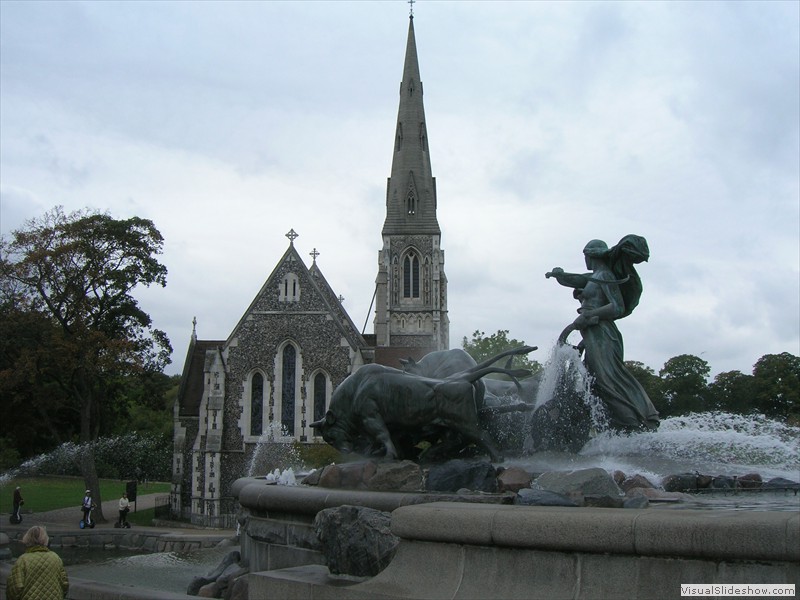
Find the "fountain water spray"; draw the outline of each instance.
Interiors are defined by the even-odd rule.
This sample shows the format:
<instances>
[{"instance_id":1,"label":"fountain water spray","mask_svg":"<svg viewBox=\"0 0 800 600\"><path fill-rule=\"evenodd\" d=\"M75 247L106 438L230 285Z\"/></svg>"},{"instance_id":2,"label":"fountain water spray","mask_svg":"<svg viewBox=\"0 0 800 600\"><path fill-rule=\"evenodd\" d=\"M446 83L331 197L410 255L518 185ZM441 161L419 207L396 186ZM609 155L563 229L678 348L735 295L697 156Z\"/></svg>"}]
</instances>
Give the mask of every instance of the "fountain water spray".
<instances>
[{"instance_id":1,"label":"fountain water spray","mask_svg":"<svg viewBox=\"0 0 800 600\"><path fill-rule=\"evenodd\" d=\"M19 477L42 475L57 475L80 476L80 458L91 450L94 454L98 477L150 479L169 481L171 470L172 445L170 441L160 437L133 432L124 435L99 438L95 441L79 444L72 442L66 442L49 452L26 460L18 466L0 475L0 485Z\"/></svg>"},{"instance_id":2,"label":"fountain water spray","mask_svg":"<svg viewBox=\"0 0 800 600\"><path fill-rule=\"evenodd\" d=\"M272 423L258 439L249 463L246 475L252 477L261 474L268 474L274 477L274 472L278 471L277 479L282 479L286 481L294 480L294 468L303 469L302 459L291 440L287 441L287 434L280 424ZM291 471L291 475L281 476L286 470Z\"/></svg>"}]
</instances>

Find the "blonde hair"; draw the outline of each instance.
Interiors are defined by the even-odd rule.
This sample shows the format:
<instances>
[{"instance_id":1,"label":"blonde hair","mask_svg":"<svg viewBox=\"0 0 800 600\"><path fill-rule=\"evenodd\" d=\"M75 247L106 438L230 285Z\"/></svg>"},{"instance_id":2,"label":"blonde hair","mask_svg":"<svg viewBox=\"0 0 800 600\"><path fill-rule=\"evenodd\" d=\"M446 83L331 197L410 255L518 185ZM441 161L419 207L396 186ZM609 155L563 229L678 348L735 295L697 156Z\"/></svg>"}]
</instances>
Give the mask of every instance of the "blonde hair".
<instances>
[{"instance_id":1,"label":"blonde hair","mask_svg":"<svg viewBox=\"0 0 800 600\"><path fill-rule=\"evenodd\" d=\"M22 543L27 547L34 546L42 546L47 547L49 543L49 537L45 528L41 526L33 526L25 533L22 539Z\"/></svg>"}]
</instances>

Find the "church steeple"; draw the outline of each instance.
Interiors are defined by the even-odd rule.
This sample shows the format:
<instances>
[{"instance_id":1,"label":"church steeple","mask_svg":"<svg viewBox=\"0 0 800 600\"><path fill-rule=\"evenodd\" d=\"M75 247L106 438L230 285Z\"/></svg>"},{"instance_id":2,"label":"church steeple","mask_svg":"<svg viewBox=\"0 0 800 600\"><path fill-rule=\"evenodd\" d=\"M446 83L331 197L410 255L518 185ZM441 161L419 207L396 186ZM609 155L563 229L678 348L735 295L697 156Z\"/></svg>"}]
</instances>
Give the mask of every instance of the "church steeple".
<instances>
[{"instance_id":1,"label":"church steeple","mask_svg":"<svg viewBox=\"0 0 800 600\"><path fill-rule=\"evenodd\" d=\"M432 175L423 99L423 89L418 62L413 13L410 17L393 150L391 173L387 183L386 216L382 231L383 247L379 254L379 268L376 280L375 312L376 362L399 352L417 358L430 351L449 348L449 321L447 313L447 279L444 273L444 252L440 246L441 233L437 218L437 203L435 179Z\"/></svg>"},{"instance_id":2,"label":"church steeple","mask_svg":"<svg viewBox=\"0 0 800 600\"><path fill-rule=\"evenodd\" d=\"M423 101L423 88L420 75L415 37L413 15L409 19L409 25L395 136L391 175L387 183L386 218L382 231L383 235L406 234L440 234L436 213L436 194L435 179L432 174Z\"/></svg>"}]
</instances>

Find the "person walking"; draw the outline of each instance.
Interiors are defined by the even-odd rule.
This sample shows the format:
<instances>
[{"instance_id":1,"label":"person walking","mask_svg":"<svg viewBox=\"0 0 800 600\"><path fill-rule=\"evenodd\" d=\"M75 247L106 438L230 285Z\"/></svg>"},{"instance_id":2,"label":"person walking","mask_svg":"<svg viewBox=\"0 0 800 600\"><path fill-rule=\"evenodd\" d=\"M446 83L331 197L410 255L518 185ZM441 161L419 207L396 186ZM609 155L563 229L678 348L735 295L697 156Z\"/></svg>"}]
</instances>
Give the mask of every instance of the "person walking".
<instances>
[{"instance_id":1,"label":"person walking","mask_svg":"<svg viewBox=\"0 0 800 600\"><path fill-rule=\"evenodd\" d=\"M24 503L24 500L21 494L21 490L20 486L16 486L13 495L13 511L11 519L11 522L17 524L22 521L21 512L21 507Z\"/></svg>"},{"instance_id":2,"label":"person walking","mask_svg":"<svg viewBox=\"0 0 800 600\"><path fill-rule=\"evenodd\" d=\"M66 597L69 586L68 577L61 558L48 548L49 537L45 528L41 526L33 526L23 536L22 541L26 548L25 553L18 558L14 564L6 584L6 595L9 600L61 600Z\"/></svg>"},{"instance_id":3,"label":"person walking","mask_svg":"<svg viewBox=\"0 0 800 600\"><path fill-rule=\"evenodd\" d=\"M123 492L122 496L119 501L119 517L117 525L118 528L130 528L130 524L128 523L126 518L129 511L129 501L127 496L127 492Z\"/></svg>"}]
</instances>

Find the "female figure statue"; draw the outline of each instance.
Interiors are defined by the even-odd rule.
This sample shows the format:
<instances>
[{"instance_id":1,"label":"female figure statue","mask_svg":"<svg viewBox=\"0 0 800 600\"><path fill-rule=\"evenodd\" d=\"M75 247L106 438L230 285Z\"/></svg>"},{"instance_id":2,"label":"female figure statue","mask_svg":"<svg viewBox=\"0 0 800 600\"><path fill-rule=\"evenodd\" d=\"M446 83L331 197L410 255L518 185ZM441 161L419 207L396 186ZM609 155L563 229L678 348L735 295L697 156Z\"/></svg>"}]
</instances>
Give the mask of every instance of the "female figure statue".
<instances>
[{"instance_id":1,"label":"female figure statue","mask_svg":"<svg viewBox=\"0 0 800 600\"><path fill-rule=\"evenodd\" d=\"M641 281L633 265L649 259L649 251L646 240L641 236L628 235L610 250L602 240L591 240L583 250L587 268L591 272L582 274L567 273L559 266L545 274L547 278L554 277L559 284L574 289L573 295L581 303L576 320L564 330L559 339L563 344L571 331L579 330L583 339L578 348L584 352L584 362L588 371L594 378L593 393L601 399L607 407L612 428L627 430L656 429L659 423L658 413L643 388L625 367L623 339L614 321L630 314L637 305L642 291Z\"/></svg>"}]
</instances>

